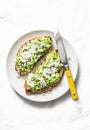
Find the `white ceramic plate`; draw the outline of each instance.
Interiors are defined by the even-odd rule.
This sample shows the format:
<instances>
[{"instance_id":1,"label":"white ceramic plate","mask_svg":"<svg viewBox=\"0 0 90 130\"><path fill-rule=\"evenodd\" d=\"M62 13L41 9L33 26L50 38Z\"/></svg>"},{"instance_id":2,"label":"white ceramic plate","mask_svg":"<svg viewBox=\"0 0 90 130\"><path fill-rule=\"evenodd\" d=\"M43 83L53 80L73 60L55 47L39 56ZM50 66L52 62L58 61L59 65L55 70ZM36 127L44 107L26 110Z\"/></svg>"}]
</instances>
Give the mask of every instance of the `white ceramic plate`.
<instances>
[{"instance_id":1,"label":"white ceramic plate","mask_svg":"<svg viewBox=\"0 0 90 130\"><path fill-rule=\"evenodd\" d=\"M27 41L33 37L48 35L52 38L54 42L53 32L45 30L37 30L39 31L34 31L26 34L20 38L14 43L9 52L7 59L6 70L7 68L7 73L10 84L15 91L19 94L25 98L33 101L42 102L50 101L55 99L61 96L66 93L69 89L69 87L67 81L66 76L64 75L62 80L58 86L56 87L51 91L43 94L27 95L26 94L24 90L23 83L24 85L24 79L22 78L18 79L17 76L17 72L15 70L15 61L17 52L19 48L23 43ZM68 60L70 67L71 71L72 71L73 78L75 81L75 79L77 75L78 67L78 63L76 55L71 45L63 38L63 41L66 49Z\"/></svg>"}]
</instances>

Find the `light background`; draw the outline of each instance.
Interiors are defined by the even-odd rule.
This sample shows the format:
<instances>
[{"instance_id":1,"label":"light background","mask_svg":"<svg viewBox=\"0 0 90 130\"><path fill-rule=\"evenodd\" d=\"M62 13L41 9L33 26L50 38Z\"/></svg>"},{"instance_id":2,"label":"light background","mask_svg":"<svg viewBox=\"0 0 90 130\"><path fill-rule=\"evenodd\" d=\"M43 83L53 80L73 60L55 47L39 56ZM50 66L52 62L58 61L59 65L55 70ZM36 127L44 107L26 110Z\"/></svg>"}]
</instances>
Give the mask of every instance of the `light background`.
<instances>
[{"instance_id":1,"label":"light background","mask_svg":"<svg viewBox=\"0 0 90 130\"><path fill-rule=\"evenodd\" d=\"M89 59L90 55L90 40L89 36L90 32L90 5L89 0L4 0L0 0L0 75L1 73L0 80L0 130L17 130L21 129L24 130L28 129L35 130L54 130L58 129L65 130L90 130L90 63ZM58 25L60 32L70 43L73 47L76 52L79 62L79 73L78 78L76 83L79 97L79 101L75 102L71 99L69 92L61 98L52 102L45 103L43 104L31 102L23 99L14 92L10 86L7 79L6 70L6 59L10 48L17 39L25 33L29 32L34 29L38 29L42 28L45 29L47 28L51 30L55 29Z\"/></svg>"}]
</instances>

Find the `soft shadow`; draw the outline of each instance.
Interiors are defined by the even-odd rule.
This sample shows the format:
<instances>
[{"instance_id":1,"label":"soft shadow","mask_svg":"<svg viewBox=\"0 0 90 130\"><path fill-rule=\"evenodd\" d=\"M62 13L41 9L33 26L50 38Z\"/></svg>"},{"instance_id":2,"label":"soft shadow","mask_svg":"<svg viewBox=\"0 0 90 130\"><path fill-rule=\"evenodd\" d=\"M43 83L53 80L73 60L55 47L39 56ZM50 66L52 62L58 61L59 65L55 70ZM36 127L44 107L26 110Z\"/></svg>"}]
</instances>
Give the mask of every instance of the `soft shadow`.
<instances>
[{"instance_id":1,"label":"soft shadow","mask_svg":"<svg viewBox=\"0 0 90 130\"><path fill-rule=\"evenodd\" d=\"M80 75L81 73L79 61L78 62L78 70L77 75L75 80L75 84L78 91L78 86L80 79Z\"/></svg>"},{"instance_id":2,"label":"soft shadow","mask_svg":"<svg viewBox=\"0 0 90 130\"><path fill-rule=\"evenodd\" d=\"M38 102L32 101L28 99L26 99L20 95L14 90L16 94L17 95L18 95L21 100L26 104L31 106L31 105L35 107L42 108L50 108L54 107L59 104L64 102L70 98L71 98L69 91L68 90L65 94L58 98L54 100L45 102Z\"/></svg>"},{"instance_id":3,"label":"soft shadow","mask_svg":"<svg viewBox=\"0 0 90 130\"><path fill-rule=\"evenodd\" d=\"M77 94L78 92L79 83L81 74L80 65L78 61L78 71L75 82L76 87L77 91ZM76 108L78 112L79 115L82 111L82 106L80 101L79 94L78 95L78 100L76 102Z\"/></svg>"}]
</instances>

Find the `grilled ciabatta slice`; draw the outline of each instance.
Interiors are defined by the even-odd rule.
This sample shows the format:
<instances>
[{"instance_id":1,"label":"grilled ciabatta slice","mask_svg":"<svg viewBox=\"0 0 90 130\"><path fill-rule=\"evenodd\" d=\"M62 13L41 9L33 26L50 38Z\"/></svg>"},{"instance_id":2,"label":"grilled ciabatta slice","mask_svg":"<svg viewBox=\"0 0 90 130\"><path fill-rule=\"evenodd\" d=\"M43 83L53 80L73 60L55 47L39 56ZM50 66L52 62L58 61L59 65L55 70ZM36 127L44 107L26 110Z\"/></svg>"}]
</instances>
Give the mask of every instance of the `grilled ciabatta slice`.
<instances>
[{"instance_id":1,"label":"grilled ciabatta slice","mask_svg":"<svg viewBox=\"0 0 90 130\"><path fill-rule=\"evenodd\" d=\"M60 82L63 75L64 70L63 67L63 66L61 62L60 57L57 51L55 50L53 50L49 53L48 53L45 59L41 64L41 65L37 67L37 68L34 72L29 74L27 79L24 84L24 87L26 94L30 95L31 94L38 94L43 93L49 91L55 87Z\"/></svg>"},{"instance_id":2,"label":"grilled ciabatta slice","mask_svg":"<svg viewBox=\"0 0 90 130\"><path fill-rule=\"evenodd\" d=\"M40 37L36 37L28 41L21 46L18 51L16 56L15 69L16 70L18 74L22 76L28 74L34 66L43 55L47 53L52 46L52 41L51 37L47 36L44 36Z\"/></svg>"}]
</instances>

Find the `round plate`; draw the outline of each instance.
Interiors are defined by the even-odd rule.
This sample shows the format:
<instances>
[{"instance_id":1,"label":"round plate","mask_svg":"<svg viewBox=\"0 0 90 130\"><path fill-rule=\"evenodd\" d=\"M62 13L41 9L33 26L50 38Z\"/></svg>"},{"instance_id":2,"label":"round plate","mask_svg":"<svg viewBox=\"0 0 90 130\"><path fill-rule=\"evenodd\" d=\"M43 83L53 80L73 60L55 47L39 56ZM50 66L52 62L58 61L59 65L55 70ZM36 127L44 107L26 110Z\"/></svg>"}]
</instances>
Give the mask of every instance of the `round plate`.
<instances>
[{"instance_id":1,"label":"round plate","mask_svg":"<svg viewBox=\"0 0 90 130\"><path fill-rule=\"evenodd\" d=\"M34 37L49 35L53 40L54 42L53 32L46 30L36 30L38 31L33 31L24 35L15 42L11 48L8 55L7 60L6 66L8 78L11 85L14 90L19 94L25 98L33 101L42 102L50 101L55 99L61 96L66 93L69 89L68 83L66 78L65 73L60 83L57 87L54 88L50 91L46 93L41 94L29 95L26 94L24 88L24 83L25 79L23 78L19 78L18 80L17 76L17 72L15 70L15 61L17 52L20 46L25 42ZM69 65L72 72L73 77L74 81L77 75L78 67L78 63L76 55L72 47L67 41L67 40L63 38L63 43L64 43L67 54Z\"/></svg>"}]
</instances>

